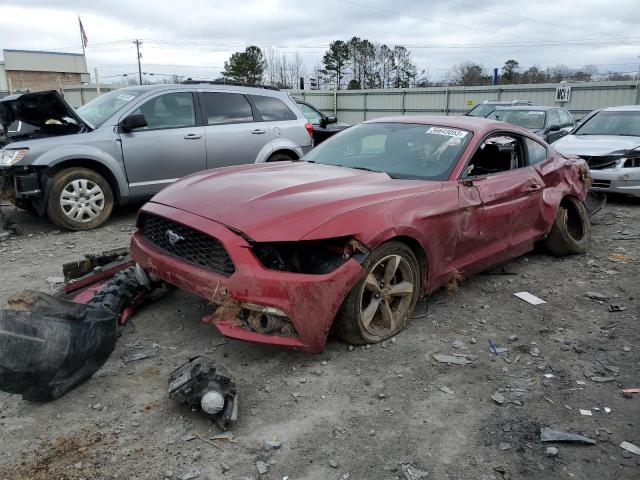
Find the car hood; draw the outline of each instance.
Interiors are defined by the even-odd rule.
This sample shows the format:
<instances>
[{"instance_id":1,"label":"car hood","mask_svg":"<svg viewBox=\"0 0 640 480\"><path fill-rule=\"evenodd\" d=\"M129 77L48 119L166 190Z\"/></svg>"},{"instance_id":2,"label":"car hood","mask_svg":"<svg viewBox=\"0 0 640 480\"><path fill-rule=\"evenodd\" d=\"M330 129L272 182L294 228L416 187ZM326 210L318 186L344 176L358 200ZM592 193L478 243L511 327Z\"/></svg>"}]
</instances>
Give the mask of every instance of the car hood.
<instances>
[{"instance_id":1,"label":"car hood","mask_svg":"<svg viewBox=\"0 0 640 480\"><path fill-rule=\"evenodd\" d=\"M21 121L38 128L42 128L46 125L53 125L59 123L68 124L70 120L82 129L92 129L64 99L56 90L10 95L0 99L0 123L7 131L9 125L17 121Z\"/></svg>"},{"instance_id":2,"label":"car hood","mask_svg":"<svg viewBox=\"0 0 640 480\"><path fill-rule=\"evenodd\" d=\"M290 241L297 240L331 220L349 211L398 198L438 191L442 188L442 182L391 179L387 174L305 162L278 162L271 164L259 164L222 168L198 173L185 178L164 189L151 200L154 202L180 209L223 224L248 236L257 241ZM348 230L350 226L345 226L344 236L355 233Z\"/></svg>"},{"instance_id":3,"label":"car hood","mask_svg":"<svg viewBox=\"0 0 640 480\"><path fill-rule=\"evenodd\" d=\"M568 135L553 143L554 149L563 154L573 154L583 156L605 156L613 154L622 153L632 150L640 146L640 137L630 136L598 135Z\"/></svg>"}]
</instances>

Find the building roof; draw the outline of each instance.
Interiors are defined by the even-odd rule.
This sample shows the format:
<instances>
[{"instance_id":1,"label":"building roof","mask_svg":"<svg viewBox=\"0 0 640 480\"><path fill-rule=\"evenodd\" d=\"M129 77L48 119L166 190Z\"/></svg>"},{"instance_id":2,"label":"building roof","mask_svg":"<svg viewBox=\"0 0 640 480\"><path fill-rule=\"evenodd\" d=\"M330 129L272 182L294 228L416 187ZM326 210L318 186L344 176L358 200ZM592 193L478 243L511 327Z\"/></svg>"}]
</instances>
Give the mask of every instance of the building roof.
<instances>
[{"instance_id":1,"label":"building roof","mask_svg":"<svg viewBox=\"0 0 640 480\"><path fill-rule=\"evenodd\" d=\"M86 59L84 54L59 52L4 49L3 51L5 70L9 72L14 71L53 72L62 73L76 73L83 74L87 73Z\"/></svg>"}]
</instances>

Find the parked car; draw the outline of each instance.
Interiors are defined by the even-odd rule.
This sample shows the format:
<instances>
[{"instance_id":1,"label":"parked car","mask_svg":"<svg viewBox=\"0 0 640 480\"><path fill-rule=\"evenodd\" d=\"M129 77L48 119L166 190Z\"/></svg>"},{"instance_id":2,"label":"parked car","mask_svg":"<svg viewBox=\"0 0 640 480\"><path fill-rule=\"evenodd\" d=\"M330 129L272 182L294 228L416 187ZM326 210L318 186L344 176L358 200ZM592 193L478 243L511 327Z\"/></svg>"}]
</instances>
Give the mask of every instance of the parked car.
<instances>
[{"instance_id":1,"label":"parked car","mask_svg":"<svg viewBox=\"0 0 640 480\"><path fill-rule=\"evenodd\" d=\"M568 111L564 108L544 106L532 106L528 107L518 106L498 107L491 113L487 117L520 126L529 130L544 140L548 143L552 143L565 135L569 134L576 127L576 122Z\"/></svg>"},{"instance_id":2,"label":"parked car","mask_svg":"<svg viewBox=\"0 0 640 480\"><path fill-rule=\"evenodd\" d=\"M351 126L351 124L343 123L338 123L336 116L329 116L317 109L312 105L300 99L295 99L298 105L307 119L313 126L313 131L314 145L317 145L330 137Z\"/></svg>"},{"instance_id":3,"label":"parked car","mask_svg":"<svg viewBox=\"0 0 640 480\"><path fill-rule=\"evenodd\" d=\"M141 209L131 244L131 256L153 278L159 278L222 306L206 319L228 337L316 352L322 351L330 329L352 345L379 342L397 333L407 325L418 298L441 287L530 251L541 240L555 256L584 253L590 244L591 223L584 204L588 188L588 167L580 157L565 158L528 130L493 120L464 117L403 116L363 122L329 139L295 162L230 167L194 174L164 189Z\"/></svg>"},{"instance_id":4,"label":"parked car","mask_svg":"<svg viewBox=\"0 0 640 480\"><path fill-rule=\"evenodd\" d=\"M596 191L608 193L619 193L640 196L640 105L612 107L594 111L584 118L574 132L554 143L554 147L561 153L581 156L590 166L592 181L592 188Z\"/></svg>"},{"instance_id":5,"label":"parked car","mask_svg":"<svg viewBox=\"0 0 640 480\"><path fill-rule=\"evenodd\" d=\"M504 106L535 105L530 101L525 100L503 101L490 101L486 100L481 103L475 106L468 111L464 114L465 116L480 117L485 117L495 110L497 107Z\"/></svg>"},{"instance_id":6,"label":"parked car","mask_svg":"<svg viewBox=\"0 0 640 480\"><path fill-rule=\"evenodd\" d=\"M158 85L127 88L106 93L76 110L67 104L58 92L52 91L9 96L0 100L0 120L6 132L8 125L20 122L30 128L24 134L8 132L0 153L0 190L20 208L32 208L62 227L73 230L87 230L101 225L109 216L114 205L148 198L165 186L190 173L216 167L249 163L297 159L312 148L312 127L290 96L275 89L196 83L175 85Z\"/></svg>"}]
</instances>

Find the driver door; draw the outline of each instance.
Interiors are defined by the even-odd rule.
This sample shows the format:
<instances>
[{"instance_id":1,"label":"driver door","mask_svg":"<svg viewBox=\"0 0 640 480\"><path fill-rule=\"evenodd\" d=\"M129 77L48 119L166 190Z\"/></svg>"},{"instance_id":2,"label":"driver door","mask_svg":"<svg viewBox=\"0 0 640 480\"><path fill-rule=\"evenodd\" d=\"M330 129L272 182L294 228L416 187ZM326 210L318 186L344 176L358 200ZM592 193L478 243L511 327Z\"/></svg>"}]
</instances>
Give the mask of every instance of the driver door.
<instances>
[{"instance_id":1,"label":"driver door","mask_svg":"<svg viewBox=\"0 0 640 480\"><path fill-rule=\"evenodd\" d=\"M206 168L206 157L205 134L195 107L193 92L172 92L160 94L146 101L140 106L126 115L143 113L147 122L147 127L136 129L130 132L120 132L120 139L129 186L130 194L146 196L155 194L165 186L187 175Z\"/></svg>"},{"instance_id":2,"label":"driver door","mask_svg":"<svg viewBox=\"0 0 640 480\"><path fill-rule=\"evenodd\" d=\"M545 185L543 179L533 167L527 164L524 140L515 134L497 133L489 136L482 143L469 162L467 178L460 179L467 186L462 188L476 188L482 208L479 235L475 241L468 244L466 272L473 273L523 254L531 248L535 240L547 230L541 215L542 196Z\"/></svg>"}]
</instances>

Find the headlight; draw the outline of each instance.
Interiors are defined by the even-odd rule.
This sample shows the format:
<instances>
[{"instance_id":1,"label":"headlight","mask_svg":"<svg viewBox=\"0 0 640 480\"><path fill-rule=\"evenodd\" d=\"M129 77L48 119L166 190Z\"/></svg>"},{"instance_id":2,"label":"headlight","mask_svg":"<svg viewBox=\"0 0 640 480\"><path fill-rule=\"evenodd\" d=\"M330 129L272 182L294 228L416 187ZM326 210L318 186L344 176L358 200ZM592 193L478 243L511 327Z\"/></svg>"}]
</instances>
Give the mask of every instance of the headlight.
<instances>
[{"instance_id":1,"label":"headlight","mask_svg":"<svg viewBox=\"0 0 640 480\"><path fill-rule=\"evenodd\" d=\"M6 150L0 150L0 165L9 166L14 164L18 162L24 158L28 154L28 149L8 149Z\"/></svg>"},{"instance_id":2,"label":"headlight","mask_svg":"<svg viewBox=\"0 0 640 480\"><path fill-rule=\"evenodd\" d=\"M291 242L255 243L252 250L264 267L268 269L295 273L316 274L325 274L330 273L339 267L350 258L354 257L360 262L369 251L365 245L354 239L347 237L331 238L333 239Z\"/></svg>"}]
</instances>

